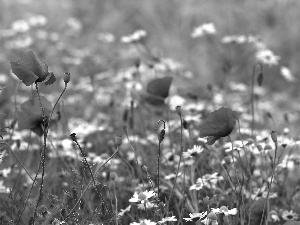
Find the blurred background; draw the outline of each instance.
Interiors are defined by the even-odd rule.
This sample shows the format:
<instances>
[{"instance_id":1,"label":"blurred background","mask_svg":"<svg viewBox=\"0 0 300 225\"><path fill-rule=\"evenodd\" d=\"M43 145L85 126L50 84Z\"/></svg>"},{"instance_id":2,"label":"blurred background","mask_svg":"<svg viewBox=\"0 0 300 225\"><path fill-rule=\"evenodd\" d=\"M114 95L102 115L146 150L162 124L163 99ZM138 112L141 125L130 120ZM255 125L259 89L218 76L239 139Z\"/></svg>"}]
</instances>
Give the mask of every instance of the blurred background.
<instances>
[{"instance_id":1,"label":"blurred background","mask_svg":"<svg viewBox=\"0 0 300 225\"><path fill-rule=\"evenodd\" d=\"M275 55L279 60L272 64L264 66L264 79L263 86L273 91L279 91L294 98L298 96L300 48L300 30L297 25L300 20L300 2L295 0L184 0L129 0L125 1L113 0L66 0L62 1L54 0L0 0L0 84L8 87L2 94L1 98L11 95L14 90L13 85L14 76L11 77L9 59L18 58L28 50L32 50L48 64L50 70L60 77L67 71L71 73L75 84L78 77L89 77L109 71L111 77L117 74L120 70L131 67L141 58L147 62L135 48L121 41L122 37L132 34L137 30L145 30L147 35L143 44L152 58L168 59L175 65L179 65L182 70L189 73L184 82L179 79L175 83L198 86L204 86L211 83L221 85L229 81L240 82L247 85L251 84L251 76L253 69L256 64L255 49L249 45L250 39L254 37ZM194 29L203 24L213 24L215 31L210 35L201 35L195 38L191 37ZM284 74L282 68L287 69Z\"/></svg>"}]
</instances>

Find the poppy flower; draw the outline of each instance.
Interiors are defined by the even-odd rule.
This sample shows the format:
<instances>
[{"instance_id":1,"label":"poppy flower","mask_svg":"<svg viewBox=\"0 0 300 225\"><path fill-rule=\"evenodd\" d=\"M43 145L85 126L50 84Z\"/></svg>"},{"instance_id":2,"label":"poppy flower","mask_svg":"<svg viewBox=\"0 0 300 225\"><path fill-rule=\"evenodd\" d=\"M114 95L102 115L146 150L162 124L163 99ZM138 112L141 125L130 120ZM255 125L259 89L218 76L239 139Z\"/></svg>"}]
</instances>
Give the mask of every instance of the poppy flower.
<instances>
[{"instance_id":1,"label":"poppy flower","mask_svg":"<svg viewBox=\"0 0 300 225\"><path fill-rule=\"evenodd\" d=\"M161 78L157 78L152 80L147 84L146 91L140 93L140 98L149 104L156 106L160 106L165 104L164 100L168 97L171 84L173 78L169 76L168 76Z\"/></svg>"},{"instance_id":2,"label":"poppy flower","mask_svg":"<svg viewBox=\"0 0 300 225\"><path fill-rule=\"evenodd\" d=\"M40 82L44 81L48 77L50 77L46 83L47 84L52 84L56 80L54 74L48 72L48 66L43 62L36 57L32 51L30 51L26 53L19 59L15 60L16 59L11 59L10 62L12 71L26 86L30 86L31 85L35 82Z\"/></svg>"},{"instance_id":3,"label":"poppy flower","mask_svg":"<svg viewBox=\"0 0 300 225\"><path fill-rule=\"evenodd\" d=\"M44 128L43 125L43 119L41 106L38 97L35 97L21 104L20 110L18 113L18 125L21 130L24 129L29 129L33 131L35 133L40 136L42 136ZM52 110L52 106L51 104L45 97L41 96L40 98L44 108L44 112L47 120L45 121L48 121L48 119Z\"/></svg>"},{"instance_id":4,"label":"poppy flower","mask_svg":"<svg viewBox=\"0 0 300 225\"><path fill-rule=\"evenodd\" d=\"M238 117L237 112L231 110L231 109L223 107L211 113L205 118L200 126L200 137L208 137L207 144L210 145L214 144L215 142L216 141L222 137L226 137L227 136L231 133L234 128L236 121Z\"/></svg>"}]
</instances>

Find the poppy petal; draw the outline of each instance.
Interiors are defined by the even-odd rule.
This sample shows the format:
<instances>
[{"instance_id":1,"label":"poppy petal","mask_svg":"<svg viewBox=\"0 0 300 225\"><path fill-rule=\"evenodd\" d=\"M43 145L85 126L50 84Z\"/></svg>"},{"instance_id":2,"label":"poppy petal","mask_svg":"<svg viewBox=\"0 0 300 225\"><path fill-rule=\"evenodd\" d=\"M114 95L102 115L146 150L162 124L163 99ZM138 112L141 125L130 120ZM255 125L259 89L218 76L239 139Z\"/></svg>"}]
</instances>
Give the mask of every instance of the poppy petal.
<instances>
[{"instance_id":1,"label":"poppy petal","mask_svg":"<svg viewBox=\"0 0 300 225\"><path fill-rule=\"evenodd\" d=\"M165 76L167 77L159 78L155 79L150 81L147 86L147 89L146 89L148 93L159 97L166 98L168 97L171 84L173 78L169 76Z\"/></svg>"},{"instance_id":2,"label":"poppy petal","mask_svg":"<svg viewBox=\"0 0 300 225\"><path fill-rule=\"evenodd\" d=\"M10 61L10 62L12 70L13 73L27 86L29 86L33 84L39 77L37 76L31 71L22 65L21 66L20 62L13 60Z\"/></svg>"},{"instance_id":3,"label":"poppy petal","mask_svg":"<svg viewBox=\"0 0 300 225\"><path fill-rule=\"evenodd\" d=\"M218 138L224 137L230 134L232 131L235 125L237 118L237 113L228 108L223 107L211 113L205 118L200 126L200 137L204 137L211 136Z\"/></svg>"}]
</instances>

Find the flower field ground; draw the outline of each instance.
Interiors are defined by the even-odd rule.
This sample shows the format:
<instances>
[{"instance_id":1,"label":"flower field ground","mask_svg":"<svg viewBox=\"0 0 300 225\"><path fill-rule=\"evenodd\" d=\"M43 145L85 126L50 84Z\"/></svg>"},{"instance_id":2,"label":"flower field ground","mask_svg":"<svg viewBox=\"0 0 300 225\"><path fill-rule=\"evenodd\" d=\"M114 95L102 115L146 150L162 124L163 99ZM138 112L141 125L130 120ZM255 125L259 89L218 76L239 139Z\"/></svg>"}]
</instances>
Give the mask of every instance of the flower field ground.
<instances>
[{"instance_id":1,"label":"flower field ground","mask_svg":"<svg viewBox=\"0 0 300 225\"><path fill-rule=\"evenodd\" d=\"M124 1L102 0L74 0L54 1L38 0L0 0L0 224L7 225L58 225L62 224L97 225L107 224L124 225L183 225L187 224L208 225L300 225L300 129L299 84L300 32L297 28L300 17L300 2L293 0L208 0L164 0Z\"/></svg>"}]
</instances>

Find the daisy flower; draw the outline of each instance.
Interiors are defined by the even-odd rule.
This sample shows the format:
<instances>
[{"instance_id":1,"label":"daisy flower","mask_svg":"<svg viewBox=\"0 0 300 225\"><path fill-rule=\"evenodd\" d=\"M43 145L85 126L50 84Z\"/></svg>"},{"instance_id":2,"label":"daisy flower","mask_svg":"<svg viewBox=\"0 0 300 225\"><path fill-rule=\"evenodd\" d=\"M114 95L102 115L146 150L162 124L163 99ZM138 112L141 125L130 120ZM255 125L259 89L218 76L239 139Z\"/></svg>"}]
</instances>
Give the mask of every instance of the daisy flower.
<instances>
[{"instance_id":1,"label":"daisy flower","mask_svg":"<svg viewBox=\"0 0 300 225\"><path fill-rule=\"evenodd\" d=\"M129 202L136 203L137 203L141 202L142 204L149 199L155 195L154 191L150 190L152 191L147 191L147 190L143 192L142 192L138 194L139 193L134 193L133 197L129 199Z\"/></svg>"},{"instance_id":2,"label":"daisy flower","mask_svg":"<svg viewBox=\"0 0 300 225\"><path fill-rule=\"evenodd\" d=\"M199 190L203 188L204 187L215 189L216 189L216 185L219 180L223 180L223 178L219 176L218 177L218 173L215 173L211 174L207 174L202 177L197 179L196 184L195 184L190 187L190 190Z\"/></svg>"},{"instance_id":3,"label":"daisy flower","mask_svg":"<svg viewBox=\"0 0 300 225\"><path fill-rule=\"evenodd\" d=\"M183 152L183 157L186 158L195 157L196 155L201 153L204 149L204 148L200 146L194 145L192 149L188 149L188 151L187 152Z\"/></svg>"},{"instance_id":4,"label":"daisy flower","mask_svg":"<svg viewBox=\"0 0 300 225\"><path fill-rule=\"evenodd\" d=\"M207 214L207 212L204 212L200 213L190 213L189 216L191 217L187 218L182 218L187 221L199 220L204 218Z\"/></svg>"},{"instance_id":5,"label":"daisy flower","mask_svg":"<svg viewBox=\"0 0 300 225\"><path fill-rule=\"evenodd\" d=\"M294 210L289 211L285 210L284 212L283 210L282 217L284 220L297 220L298 218L298 214L294 212L292 211Z\"/></svg>"},{"instance_id":6,"label":"daisy flower","mask_svg":"<svg viewBox=\"0 0 300 225\"><path fill-rule=\"evenodd\" d=\"M162 224L168 222L174 222L178 220L174 217L176 216L171 216L173 217L166 217L164 218L160 221L157 223Z\"/></svg>"},{"instance_id":7,"label":"daisy flower","mask_svg":"<svg viewBox=\"0 0 300 225\"><path fill-rule=\"evenodd\" d=\"M274 65L278 65L278 60L279 62L280 57L274 54L271 50L267 49L261 49L256 53L255 57L257 61L263 64L271 66Z\"/></svg>"},{"instance_id":8,"label":"daisy flower","mask_svg":"<svg viewBox=\"0 0 300 225\"><path fill-rule=\"evenodd\" d=\"M195 38L200 37L206 35L212 35L216 33L216 29L214 24L212 23L205 23L195 28L194 29L191 35L192 38Z\"/></svg>"},{"instance_id":9,"label":"daisy flower","mask_svg":"<svg viewBox=\"0 0 300 225\"><path fill-rule=\"evenodd\" d=\"M139 222L133 222L129 224L131 225L156 225L156 222L150 221L152 220L144 219L146 220L142 220Z\"/></svg>"},{"instance_id":10,"label":"daisy flower","mask_svg":"<svg viewBox=\"0 0 300 225\"><path fill-rule=\"evenodd\" d=\"M146 202L137 205L138 207L138 209L144 210L159 207L157 205L149 201L144 201Z\"/></svg>"},{"instance_id":11,"label":"daisy flower","mask_svg":"<svg viewBox=\"0 0 300 225\"><path fill-rule=\"evenodd\" d=\"M225 206L223 206L219 208L212 208L212 212L216 213L214 214L218 214L222 213L227 216L228 215L236 215L238 211L237 212L237 208L234 208L230 210Z\"/></svg>"}]
</instances>

